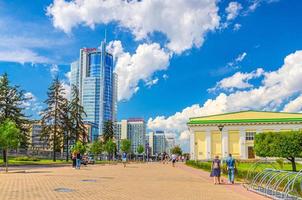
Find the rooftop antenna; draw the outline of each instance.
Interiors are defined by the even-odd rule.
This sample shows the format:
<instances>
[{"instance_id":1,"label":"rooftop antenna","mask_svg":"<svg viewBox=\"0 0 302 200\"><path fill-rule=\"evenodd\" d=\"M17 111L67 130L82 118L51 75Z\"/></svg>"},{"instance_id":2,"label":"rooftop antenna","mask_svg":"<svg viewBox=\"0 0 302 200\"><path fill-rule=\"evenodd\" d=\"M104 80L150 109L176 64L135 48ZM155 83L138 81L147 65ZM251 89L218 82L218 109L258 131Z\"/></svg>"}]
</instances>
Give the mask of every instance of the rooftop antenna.
<instances>
[{"instance_id":1,"label":"rooftop antenna","mask_svg":"<svg viewBox=\"0 0 302 200\"><path fill-rule=\"evenodd\" d=\"M107 28L105 28L105 34L104 41L106 44L107 40Z\"/></svg>"}]
</instances>

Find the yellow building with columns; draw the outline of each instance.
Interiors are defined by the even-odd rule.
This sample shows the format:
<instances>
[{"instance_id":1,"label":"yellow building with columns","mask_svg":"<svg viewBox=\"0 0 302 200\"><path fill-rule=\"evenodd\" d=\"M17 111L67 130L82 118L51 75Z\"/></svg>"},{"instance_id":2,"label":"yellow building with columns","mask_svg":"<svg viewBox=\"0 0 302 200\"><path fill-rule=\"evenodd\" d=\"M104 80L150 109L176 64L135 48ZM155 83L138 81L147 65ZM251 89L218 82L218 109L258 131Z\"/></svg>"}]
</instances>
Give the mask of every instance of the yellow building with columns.
<instances>
[{"instance_id":1,"label":"yellow building with columns","mask_svg":"<svg viewBox=\"0 0 302 200\"><path fill-rule=\"evenodd\" d=\"M274 132L296 130L302 130L302 113L269 112L257 111L240 111L242 112L237 112L193 118L190 118L188 125L190 132L190 155L192 160L203 160L212 159L214 156L225 157L230 153L236 158L245 159L251 159L255 158L254 149L254 138L255 134L263 132Z\"/></svg>"}]
</instances>

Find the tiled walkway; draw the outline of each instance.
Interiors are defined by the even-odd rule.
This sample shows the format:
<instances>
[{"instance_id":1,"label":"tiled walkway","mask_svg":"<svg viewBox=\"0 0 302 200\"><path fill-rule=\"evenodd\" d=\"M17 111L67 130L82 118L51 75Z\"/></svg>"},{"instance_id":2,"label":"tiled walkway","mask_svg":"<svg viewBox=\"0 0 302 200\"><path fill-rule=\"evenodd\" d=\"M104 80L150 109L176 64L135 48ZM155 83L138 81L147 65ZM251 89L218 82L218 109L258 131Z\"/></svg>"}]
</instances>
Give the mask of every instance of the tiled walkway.
<instances>
[{"instance_id":1,"label":"tiled walkway","mask_svg":"<svg viewBox=\"0 0 302 200\"><path fill-rule=\"evenodd\" d=\"M80 199L95 200L109 200L113 199L120 200L143 200L147 199L170 200L200 200L221 199L225 200L264 199L263 197L246 191L239 185L232 186L224 185L213 185L207 173L179 164L174 168L170 165L150 163L148 164L132 164L125 168L120 165L99 165L84 167L80 170L76 170L69 167L55 167L50 168L44 167L37 167L30 169L18 169L13 173L6 174L2 172L0 174L0 200L31 200L68 199L76 200Z\"/></svg>"}]
</instances>

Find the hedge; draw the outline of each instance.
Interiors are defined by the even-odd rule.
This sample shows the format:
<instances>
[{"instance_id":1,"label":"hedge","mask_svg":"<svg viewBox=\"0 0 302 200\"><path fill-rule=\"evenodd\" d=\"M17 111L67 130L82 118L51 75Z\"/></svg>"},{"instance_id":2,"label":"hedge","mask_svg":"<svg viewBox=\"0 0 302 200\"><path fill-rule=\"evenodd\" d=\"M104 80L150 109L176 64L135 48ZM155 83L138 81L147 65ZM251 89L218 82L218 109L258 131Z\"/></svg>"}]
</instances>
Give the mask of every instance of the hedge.
<instances>
[{"instance_id":1,"label":"hedge","mask_svg":"<svg viewBox=\"0 0 302 200\"><path fill-rule=\"evenodd\" d=\"M199 169L202 169L209 172L211 171L211 162L203 161L204 162L200 161L188 160L187 162L186 160L186 165ZM236 175L235 173L236 178L242 179L246 179L249 171L249 169L243 168L245 169L241 169L237 164L237 166ZM225 164L222 167L222 173L223 175L227 175L227 168ZM249 177L254 177L258 172L259 171L255 171L254 174L250 174L251 176Z\"/></svg>"},{"instance_id":2,"label":"hedge","mask_svg":"<svg viewBox=\"0 0 302 200\"><path fill-rule=\"evenodd\" d=\"M36 157L31 157L25 156L23 157L18 157L14 159L17 161L32 161L37 162L35 161L40 161L40 159Z\"/></svg>"}]
</instances>

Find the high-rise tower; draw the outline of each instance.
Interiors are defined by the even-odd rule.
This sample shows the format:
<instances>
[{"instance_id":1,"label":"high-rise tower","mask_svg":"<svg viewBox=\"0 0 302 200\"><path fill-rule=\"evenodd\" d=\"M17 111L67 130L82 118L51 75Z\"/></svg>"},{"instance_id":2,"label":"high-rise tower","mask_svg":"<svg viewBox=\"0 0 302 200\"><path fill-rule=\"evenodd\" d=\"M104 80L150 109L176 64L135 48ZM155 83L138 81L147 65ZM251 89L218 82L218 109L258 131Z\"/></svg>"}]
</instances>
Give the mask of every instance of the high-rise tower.
<instances>
[{"instance_id":1,"label":"high-rise tower","mask_svg":"<svg viewBox=\"0 0 302 200\"><path fill-rule=\"evenodd\" d=\"M98 129L98 135L91 136L94 140L97 137L102 134L103 125L105 121L116 121L117 111L117 75L113 71L114 64L113 63L113 57L110 53L106 51L106 45L105 41L103 41L100 48L84 48L80 49L80 57L78 62L73 62L71 65L71 84L74 84L78 87L81 103L87 115L83 117L86 122L94 124Z\"/></svg>"}]
</instances>

